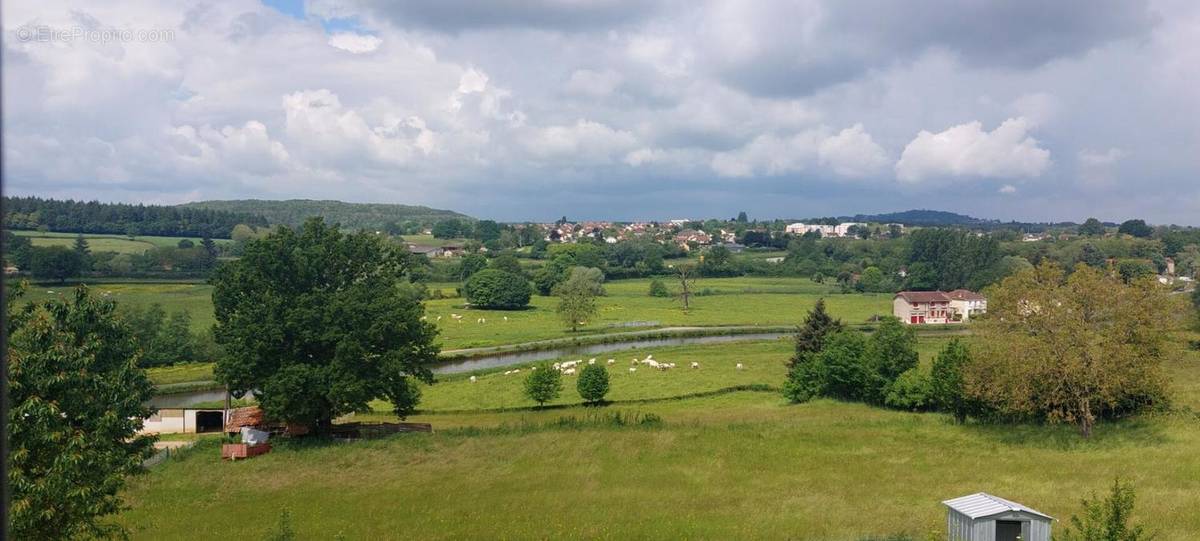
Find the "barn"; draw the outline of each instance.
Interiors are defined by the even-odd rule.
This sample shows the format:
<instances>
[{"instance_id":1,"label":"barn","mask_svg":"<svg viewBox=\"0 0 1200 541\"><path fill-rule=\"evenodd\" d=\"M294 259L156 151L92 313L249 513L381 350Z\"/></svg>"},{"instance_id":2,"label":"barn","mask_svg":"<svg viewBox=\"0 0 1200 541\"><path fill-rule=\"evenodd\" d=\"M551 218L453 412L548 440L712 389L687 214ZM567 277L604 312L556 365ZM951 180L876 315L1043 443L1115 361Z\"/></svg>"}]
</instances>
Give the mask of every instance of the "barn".
<instances>
[{"instance_id":1,"label":"barn","mask_svg":"<svg viewBox=\"0 0 1200 541\"><path fill-rule=\"evenodd\" d=\"M948 507L947 524L949 541L1046 541L1051 540L1051 525L1053 518L1021 504L981 492L948 500L942 502Z\"/></svg>"}]
</instances>

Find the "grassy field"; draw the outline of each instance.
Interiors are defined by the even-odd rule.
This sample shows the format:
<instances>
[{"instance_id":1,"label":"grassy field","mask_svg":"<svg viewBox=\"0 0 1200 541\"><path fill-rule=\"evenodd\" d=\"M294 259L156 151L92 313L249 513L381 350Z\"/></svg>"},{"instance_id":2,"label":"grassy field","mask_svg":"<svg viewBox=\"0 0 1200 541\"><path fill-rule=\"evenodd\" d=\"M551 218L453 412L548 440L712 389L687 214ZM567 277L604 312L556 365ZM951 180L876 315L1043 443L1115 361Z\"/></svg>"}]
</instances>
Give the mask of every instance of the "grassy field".
<instances>
[{"instance_id":1,"label":"grassy field","mask_svg":"<svg viewBox=\"0 0 1200 541\"><path fill-rule=\"evenodd\" d=\"M133 254L140 254L151 248L158 247L176 246L180 240L187 238L197 244L202 240L197 237L178 237L138 236L130 237L123 235L97 234L83 234L92 252L101 252L106 251ZM72 247L78 234L72 233L44 232L32 231L12 231L17 235L30 237L33 246L61 246ZM218 244L233 242L227 239L213 239Z\"/></svg>"},{"instance_id":2,"label":"grassy field","mask_svg":"<svg viewBox=\"0 0 1200 541\"><path fill-rule=\"evenodd\" d=\"M191 327L194 332L206 332L215 323L211 298L211 286L202 283L105 282L88 285L94 294L105 295L115 300L119 306L134 306L145 307L158 302L168 314L178 311L190 312L191 318ZM74 286L64 285L31 284L25 295L25 300L37 302L65 294L69 294Z\"/></svg>"},{"instance_id":3,"label":"grassy field","mask_svg":"<svg viewBox=\"0 0 1200 541\"><path fill-rule=\"evenodd\" d=\"M1200 456L1200 423L1194 413L1183 412L1101 424L1092 440L1082 441L1070 426L954 425L946 415L909 413L825 400L790 406L775 392L741 391L694 398L640 402L627 400L668 397L748 383L779 385L790 344L780 341L652 350L657 359L702 362L702 369L613 375L612 406L485 412L496 405L525 405L512 398L520 375L487 374L476 384L455 377L425 390L425 407L468 412L420 414L410 420L433 423L436 432L345 444L284 444L268 455L244 462L222 463L213 439L135 479L126 494L131 509L119 517L137 539L180 539L222 537L232 530L259 539L286 508L300 538L456 539L595 538L618 539L847 539L903 532L919 536L944 530L943 499L983 490L1014 499L1065 521L1088 492L1106 488L1118 474L1137 487L1136 518L1158 532L1161 540L1191 539L1200 528ZM1178 403L1196 404L1200 354L1187 352L1167 365ZM942 341L922 339L922 356L927 359ZM737 360L748 367L739 373L729 365ZM568 378L566 394L574 397L573 379ZM633 424L613 423L615 413ZM650 414L662 422L640 424Z\"/></svg>"},{"instance_id":4,"label":"grassy field","mask_svg":"<svg viewBox=\"0 0 1200 541\"><path fill-rule=\"evenodd\" d=\"M165 385L201 381L209 381L213 379L213 363L191 363L165 367L149 368L147 372L152 382L156 385Z\"/></svg>"},{"instance_id":5,"label":"grassy field","mask_svg":"<svg viewBox=\"0 0 1200 541\"><path fill-rule=\"evenodd\" d=\"M800 278L724 278L699 280L690 311L684 313L677 299L648 297L649 280L623 280L606 284L608 295L599 299L600 315L580 332L571 333L564 329L555 311L558 298L534 296L529 310L495 311L462 308L465 299L458 298L426 301L428 318L439 326L441 344L445 350L510 344L537 340L618 332L665 326L790 325L799 323L818 298L825 297L831 313L849 323L862 323L871 315L890 313L891 296L884 294L839 294L830 287ZM144 306L159 302L169 312L184 310L191 313L193 330L206 331L214 322L211 301L211 285L195 283L102 282L89 285L95 292L108 294L120 304ZM70 286L38 285L29 288L27 299L39 300L68 291ZM451 293L457 284L442 283L429 286ZM462 323L455 323L450 314L463 314ZM482 317L487 323L477 323Z\"/></svg>"},{"instance_id":6,"label":"grassy field","mask_svg":"<svg viewBox=\"0 0 1200 541\"><path fill-rule=\"evenodd\" d=\"M480 347L553 338L635 330L630 323L648 326L796 325L819 298L824 297L831 313L849 323L863 323L872 315L891 313L891 294L859 294L845 295L834 292L832 287L799 278L723 278L699 280L696 285L691 310L684 312L678 299L648 297L649 280L623 280L605 284L608 294L598 300L599 316L579 333L567 333L555 312L557 298L534 296L529 309L516 311L463 310L463 299L432 300L426 303L428 318L439 325L443 347L447 349ZM460 323L452 319L451 313L464 316ZM667 283L674 290L677 285ZM481 317L486 323L477 323Z\"/></svg>"}]
</instances>

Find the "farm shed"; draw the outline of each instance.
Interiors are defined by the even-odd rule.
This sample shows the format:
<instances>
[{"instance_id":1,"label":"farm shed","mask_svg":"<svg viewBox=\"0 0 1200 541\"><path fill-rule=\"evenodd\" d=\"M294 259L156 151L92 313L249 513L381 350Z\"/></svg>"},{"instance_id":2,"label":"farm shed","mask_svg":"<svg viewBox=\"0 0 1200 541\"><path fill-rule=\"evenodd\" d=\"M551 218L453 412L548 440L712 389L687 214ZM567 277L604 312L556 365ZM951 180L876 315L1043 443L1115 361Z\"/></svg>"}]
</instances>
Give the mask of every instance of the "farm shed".
<instances>
[{"instance_id":1,"label":"farm shed","mask_svg":"<svg viewBox=\"0 0 1200 541\"><path fill-rule=\"evenodd\" d=\"M1014 502L981 492L949 500L942 502L948 507L947 524L949 541L1045 541L1050 541L1052 517Z\"/></svg>"},{"instance_id":2,"label":"farm shed","mask_svg":"<svg viewBox=\"0 0 1200 541\"><path fill-rule=\"evenodd\" d=\"M147 434L190 433L221 432L225 423L225 409L168 408L163 408L144 420L140 433Z\"/></svg>"}]
</instances>

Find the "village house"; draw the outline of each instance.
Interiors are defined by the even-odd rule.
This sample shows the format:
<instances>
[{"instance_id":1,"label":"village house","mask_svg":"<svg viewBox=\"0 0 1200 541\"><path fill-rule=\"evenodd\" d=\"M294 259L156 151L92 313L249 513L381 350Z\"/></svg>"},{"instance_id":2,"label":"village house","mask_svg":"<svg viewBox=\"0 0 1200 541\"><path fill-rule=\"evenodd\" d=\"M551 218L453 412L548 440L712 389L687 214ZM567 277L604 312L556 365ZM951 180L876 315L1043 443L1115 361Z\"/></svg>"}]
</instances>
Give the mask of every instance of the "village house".
<instances>
[{"instance_id":1,"label":"village house","mask_svg":"<svg viewBox=\"0 0 1200 541\"><path fill-rule=\"evenodd\" d=\"M690 229L685 229L674 236L674 242L687 250L689 247L689 243L694 243L702 245L706 245L712 243L712 236L702 231Z\"/></svg>"},{"instance_id":2,"label":"village house","mask_svg":"<svg viewBox=\"0 0 1200 541\"><path fill-rule=\"evenodd\" d=\"M867 223L845 222L837 225L830 225L795 223L785 226L785 232L795 234L802 235L811 232L816 232L820 233L822 237L844 237L849 236L851 228L856 227L866 227Z\"/></svg>"},{"instance_id":3,"label":"village house","mask_svg":"<svg viewBox=\"0 0 1200 541\"><path fill-rule=\"evenodd\" d=\"M987 309L987 301L986 297L979 293L964 289L957 289L946 294L950 301L950 307L961 317L962 321L967 322L972 317L985 313Z\"/></svg>"},{"instance_id":4,"label":"village house","mask_svg":"<svg viewBox=\"0 0 1200 541\"><path fill-rule=\"evenodd\" d=\"M940 324L965 322L973 315L978 315L986 312L986 298L977 293L961 289L947 293L940 291L903 291L896 294L893 301L893 315L906 324Z\"/></svg>"}]
</instances>

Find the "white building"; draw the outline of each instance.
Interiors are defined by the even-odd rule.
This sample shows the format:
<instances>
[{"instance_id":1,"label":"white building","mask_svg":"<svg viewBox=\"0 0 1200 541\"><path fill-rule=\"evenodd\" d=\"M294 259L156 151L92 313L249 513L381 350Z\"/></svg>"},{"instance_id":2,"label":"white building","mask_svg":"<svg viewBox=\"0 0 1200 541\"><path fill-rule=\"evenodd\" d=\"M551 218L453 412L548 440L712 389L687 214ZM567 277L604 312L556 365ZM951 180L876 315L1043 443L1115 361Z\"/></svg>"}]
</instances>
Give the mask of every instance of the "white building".
<instances>
[{"instance_id":1,"label":"white building","mask_svg":"<svg viewBox=\"0 0 1200 541\"><path fill-rule=\"evenodd\" d=\"M862 227L867 227L866 223L847 222L835 225L795 223L787 225L784 232L800 235L811 232L816 232L820 233L822 237L845 237L849 235L850 228L855 226Z\"/></svg>"},{"instance_id":2,"label":"white building","mask_svg":"<svg viewBox=\"0 0 1200 541\"><path fill-rule=\"evenodd\" d=\"M950 305L956 313L960 315L963 322L968 321L972 317L986 313L987 309L987 301L986 297L978 293L964 289L952 290L946 294L950 301Z\"/></svg>"}]
</instances>

